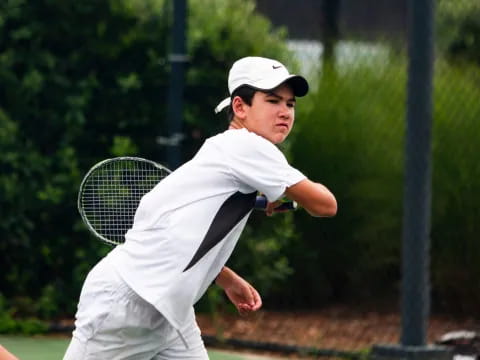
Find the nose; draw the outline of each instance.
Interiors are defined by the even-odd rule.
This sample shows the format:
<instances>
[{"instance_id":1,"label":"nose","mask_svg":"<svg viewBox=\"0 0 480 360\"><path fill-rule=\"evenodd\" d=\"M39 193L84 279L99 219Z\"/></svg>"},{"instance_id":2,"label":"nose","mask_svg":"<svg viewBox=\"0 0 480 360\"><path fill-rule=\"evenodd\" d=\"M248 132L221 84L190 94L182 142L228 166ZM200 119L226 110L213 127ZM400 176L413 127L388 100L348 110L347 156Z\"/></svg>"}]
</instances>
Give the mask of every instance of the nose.
<instances>
[{"instance_id":1,"label":"nose","mask_svg":"<svg viewBox=\"0 0 480 360\"><path fill-rule=\"evenodd\" d=\"M279 116L284 119L290 119L292 114L292 108L290 107L285 103L284 102L281 106L280 113L279 111Z\"/></svg>"}]
</instances>

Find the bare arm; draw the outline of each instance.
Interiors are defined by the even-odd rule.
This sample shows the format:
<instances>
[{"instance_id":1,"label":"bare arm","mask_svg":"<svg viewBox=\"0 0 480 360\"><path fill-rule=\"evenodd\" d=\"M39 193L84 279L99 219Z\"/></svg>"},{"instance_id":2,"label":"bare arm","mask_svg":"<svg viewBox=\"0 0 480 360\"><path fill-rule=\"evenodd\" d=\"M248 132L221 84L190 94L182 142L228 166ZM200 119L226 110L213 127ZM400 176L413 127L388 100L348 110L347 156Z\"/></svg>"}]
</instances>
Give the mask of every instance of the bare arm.
<instances>
[{"instance_id":1,"label":"bare arm","mask_svg":"<svg viewBox=\"0 0 480 360\"><path fill-rule=\"evenodd\" d=\"M334 216L337 211L337 203L333 194L323 185L307 179L304 179L298 183L287 188L285 193L288 198L295 201L313 216L322 217L320 216L329 217Z\"/></svg>"},{"instance_id":2,"label":"bare arm","mask_svg":"<svg viewBox=\"0 0 480 360\"><path fill-rule=\"evenodd\" d=\"M251 312L256 311L262 306L262 301L260 296L256 289L245 280L228 267L224 266L221 271L216 280L216 284L222 288L223 288L230 301L234 304L241 315L245 315Z\"/></svg>"}]
</instances>

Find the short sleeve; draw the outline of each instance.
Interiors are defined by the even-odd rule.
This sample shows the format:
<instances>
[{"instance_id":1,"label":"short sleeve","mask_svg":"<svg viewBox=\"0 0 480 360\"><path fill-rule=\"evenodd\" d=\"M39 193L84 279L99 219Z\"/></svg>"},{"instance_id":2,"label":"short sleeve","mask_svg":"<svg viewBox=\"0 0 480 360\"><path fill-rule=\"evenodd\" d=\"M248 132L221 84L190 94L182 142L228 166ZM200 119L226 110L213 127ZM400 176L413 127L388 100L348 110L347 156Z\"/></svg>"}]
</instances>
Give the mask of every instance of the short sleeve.
<instances>
[{"instance_id":1,"label":"short sleeve","mask_svg":"<svg viewBox=\"0 0 480 360\"><path fill-rule=\"evenodd\" d=\"M253 133L244 132L231 147L227 155L229 159L229 165L236 181L249 186L264 194L270 202L272 202L282 197L287 187L291 186L306 178L300 171L289 165L283 153L273 144L267 140Z\"/></svg>"}]
</instances>

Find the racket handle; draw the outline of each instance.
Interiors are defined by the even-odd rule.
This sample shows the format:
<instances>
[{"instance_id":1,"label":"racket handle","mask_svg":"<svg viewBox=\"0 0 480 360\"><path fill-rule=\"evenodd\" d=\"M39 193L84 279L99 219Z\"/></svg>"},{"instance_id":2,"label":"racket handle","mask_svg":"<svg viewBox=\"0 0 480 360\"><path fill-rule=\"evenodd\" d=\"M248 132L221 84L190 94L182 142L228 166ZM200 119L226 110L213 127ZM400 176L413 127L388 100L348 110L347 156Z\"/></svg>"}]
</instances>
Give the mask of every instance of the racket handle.
<instances>
[{"instance_id":1,"label":"racket handle","mask_svg":"<svg viewBox=\"0 0 480 360\"><path fill-rule=\"evenodd\" d=\"M284 211L296 210L297 208L297 203L294 201L286 201L288 202L284 202L274 210L279 211L286 210ZM258 210L265 210L267 206L268 202L266 197L264 196L257 196L254 208Z\"/></svg>"}]
</instances>

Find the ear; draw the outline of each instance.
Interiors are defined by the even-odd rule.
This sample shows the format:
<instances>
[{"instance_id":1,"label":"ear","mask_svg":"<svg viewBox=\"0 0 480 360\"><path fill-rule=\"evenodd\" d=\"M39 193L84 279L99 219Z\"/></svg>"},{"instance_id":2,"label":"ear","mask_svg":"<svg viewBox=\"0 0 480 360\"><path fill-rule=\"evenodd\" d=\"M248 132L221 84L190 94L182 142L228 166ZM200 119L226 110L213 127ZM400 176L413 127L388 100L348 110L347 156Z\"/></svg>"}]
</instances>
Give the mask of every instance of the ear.
<instances>
[{"instance_id":1,"label":"ear","mask_svg":"<svg viewBox=\"0 0 480 360\"><path fill-rule=\"evenodd\" d=\"M245 119L247 115L246 113L246 109L248 106L239 96L235 96L232 101L232 108L234 115L234 117L236 117L239 119L243 120Z\"/></svg>"}]
</instances>

